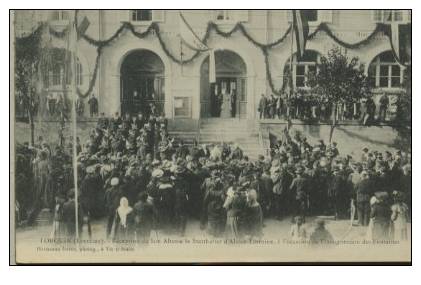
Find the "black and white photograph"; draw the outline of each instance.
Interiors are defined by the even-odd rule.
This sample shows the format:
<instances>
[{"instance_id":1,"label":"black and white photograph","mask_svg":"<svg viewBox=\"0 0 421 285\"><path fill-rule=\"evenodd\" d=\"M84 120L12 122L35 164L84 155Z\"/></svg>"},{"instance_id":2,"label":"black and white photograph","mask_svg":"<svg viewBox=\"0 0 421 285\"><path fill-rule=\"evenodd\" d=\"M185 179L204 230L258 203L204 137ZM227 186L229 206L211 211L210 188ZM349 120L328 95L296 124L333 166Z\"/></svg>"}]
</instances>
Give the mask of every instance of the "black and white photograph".
<instances>
[{"instance_id":1,"label":"black and white photograph","mask_svg":"<svg viewBox=\"0 0 421 285\"><path fill-rule=\"evenodd\" d=\"M75 264L98 263L174 264L209 263L361 263L395 262L409 265L412 261L412 10L309 10L10 10L10 194L13 264Z\"/></svg>"}]
</instances>

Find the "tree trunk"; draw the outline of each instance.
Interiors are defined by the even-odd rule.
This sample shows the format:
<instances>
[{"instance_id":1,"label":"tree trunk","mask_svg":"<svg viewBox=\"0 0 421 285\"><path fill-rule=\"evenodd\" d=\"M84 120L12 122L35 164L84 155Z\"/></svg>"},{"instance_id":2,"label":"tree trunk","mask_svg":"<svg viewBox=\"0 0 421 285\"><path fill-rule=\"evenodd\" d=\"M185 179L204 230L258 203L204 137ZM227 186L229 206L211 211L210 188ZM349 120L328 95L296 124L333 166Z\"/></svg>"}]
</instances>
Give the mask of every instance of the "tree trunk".
<instances>
[{"instance_id":1,"label":"tree trunk","mask_svg":"<svg viewBox=\"0 0 421 285\"><path fill-rule=\"evenodd\" d=\"M331 122L331 126L329 138L329 145L332 141L333 133L336 126L336 122L337 108L337 104L335 104L337 103L333 104L333 118Z\"/></svg>"},{"instance_id":2,"label":"tree trunk","mask_svg":"<svg viewBox=\"0 0 421 285\"><path fill-rule=\"evenodd\" d=\"M28 115L30 126L31 145L34 146L34 123L33 116L31 110L28 109Z\"/></svg>"}]
</instances>

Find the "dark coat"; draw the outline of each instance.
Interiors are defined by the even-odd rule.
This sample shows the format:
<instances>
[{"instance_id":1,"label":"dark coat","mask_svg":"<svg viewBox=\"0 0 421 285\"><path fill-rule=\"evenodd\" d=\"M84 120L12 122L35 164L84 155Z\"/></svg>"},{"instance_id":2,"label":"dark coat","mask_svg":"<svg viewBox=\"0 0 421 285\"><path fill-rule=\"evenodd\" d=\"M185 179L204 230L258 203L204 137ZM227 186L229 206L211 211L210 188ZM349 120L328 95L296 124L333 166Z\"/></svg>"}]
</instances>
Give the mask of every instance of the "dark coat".
<instances>
[{"instance_id":1,"label":"dark coat","mask_svg":"<svg viewBox=\"0 0 421 285\"><path fill-rule=\"evenodd\" d=\"M372 196L372 183L370 179L363 179L357 184L356 189L356 201L359 202L367 202L369 201L371 196Z\"/></svg>"},{"instance_id":2,"label":"dark coat","mask_svg":"<svg viewBox=\"0 0 421 285\"><path fill-rule=\"evenodd\" d=\"M123 197L121 188L118 186L112 186L106 190L105 195L105 203L106 207L109 212L110 213L114 213L117 208L119 207L120 203L120 199Z\"/></svg>"},{"instance_id":3,"label":"dark coat","mask_svg":"<svg viewBox=\"0 0 421 285\"><path fill-rule=\"evenodd\" d=\"M135 204L134 209L135 214L136 230L137 233L142 235L142 234L146 235L152 228L154 215L154 211L152 203L139 201Z\"/></svg>"},{"instance_id":4,"label":"dark coat","mask_svg":"<svg viewBox=\"0 0 421 285\"><path fill-rule=\"evenodd\" d=\"M114 223L113 228L114 226L114 239L133 239L135 235L134 236L135 230L135 215L134 211L131 211L128 215L127 213L126 222L126 226L125 228L122 224L121 226L121 220L120 216L116 210L115 214Z\"/></svg>"},{"instance_id":5,"label":"dark coat","mask_svg":"<svg viewBox=\"0 0 421 285\"><path fill-rule=\"evenodd\" d=\"M290 189L295 195L295 199L298 200L302 200L306 199L308 191L308 179L304 177L297 177L296 179L295 177L291 184Z\"/></svg>"}]
</instances>

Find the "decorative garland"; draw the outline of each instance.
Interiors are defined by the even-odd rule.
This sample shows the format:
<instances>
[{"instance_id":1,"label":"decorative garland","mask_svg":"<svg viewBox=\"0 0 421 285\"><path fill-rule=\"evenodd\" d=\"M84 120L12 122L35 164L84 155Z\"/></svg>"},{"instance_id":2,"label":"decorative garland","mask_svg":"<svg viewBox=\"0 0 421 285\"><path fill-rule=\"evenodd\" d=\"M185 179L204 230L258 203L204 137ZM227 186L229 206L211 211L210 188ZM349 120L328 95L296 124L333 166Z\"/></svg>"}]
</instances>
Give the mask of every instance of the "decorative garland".
<instances>
[{"instance_id":1,"label":"decorative garland","mask_svg":"<svg viewBox=\"0 0 421 285\"><path fill-rule=\"evenodd\" d=\"M97 56L93 76L90 82L87 92L83 93L78 88L77 90L79 97L86 98L91 93L94 87L96 80L102 48L107 47L127 29L137 38L143 39L154 32L165 54L174 62L181 65L188 64L194 61L199 56L201 52L197 51L189 58L181 60L172 54L162 38L159 25L154 21L144 32L137 32L134 26L129 22L124 22L111 37L105 40L96 40L85 34L79 34L77 18L78 11L76 9L75 18L76 28L78 36L97 48ZM272 92L277 95L281 95L282 92L276 90L272 77L269 64L269 50L280 44L285 40L292 30L291 24L283 36L271 43L264 44L257 41L249 34L242 23L237 23L230 31L225 32L220 29L217 24L213 22L209 22L204 36L201 40L205 45L210 37L212 31L225 38L231 37L235 32L239 32L250 42L255 46L260 49L264 57L266 69L266 76ZM390 29L387 24L377 23L376 27L368 37L361 41L352 44L344 42L336 36L334 34L326 23L321 23L314 32L309 35L308 39L313 39L320 32L324 32L334 41L339 45L349 49L356 49L369 43L377 35L382 32L391 39ZM49 27L49 33L58 38L64 38L69 31L68 27L60 32L58 32ZM45 27L42 23L36 31ZM396 58L396 54L392 47L393 52Z\"/></svg>"},{"instance_id":2,"label":"decorative garland","mask_svg":"<svg viewBox=\"0 0 421 285\"><path fill-rule=\"evenodd\" d=\"M67 27L60 32L59 32L55 30L50 26L49 27L49 33L55 37L62 39L62 38L66 37L69 30L69 27Z\"/></svg>"},{"instance_id":3,"label":"decorative garland","mask_svg":"<svg viewBox=\"0 0 421 285\"><path fill-rule=\"evenodd\" d=\"M85 93L82 93L78 86L77 90L76 88L77 93L80 98L87 98L92 91L94 87L96 82L97 74L99 67L99 63L102 50L101 46L100 48L99 46L97 49L97 56L95 61L95 65L93 73L92 78L90 81L88 89Z\"/></svg>"}]
</instances>

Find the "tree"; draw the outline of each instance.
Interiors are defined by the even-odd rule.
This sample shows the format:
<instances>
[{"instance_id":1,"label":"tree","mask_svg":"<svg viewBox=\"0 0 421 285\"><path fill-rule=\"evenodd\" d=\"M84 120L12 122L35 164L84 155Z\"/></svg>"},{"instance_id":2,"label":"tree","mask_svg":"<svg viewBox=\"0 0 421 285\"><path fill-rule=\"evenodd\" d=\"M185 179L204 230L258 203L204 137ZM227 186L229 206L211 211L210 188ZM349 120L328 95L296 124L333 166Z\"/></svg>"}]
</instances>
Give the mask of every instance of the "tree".
<instances>
[{"instance_id":1,"label":"tree","mask_svg":"<svg viewBox=\"0 0 421 285\"><path fill-rule=\"evenodd\" d=\"M402 88L406 90L399 95L396 103L396 115L394 120L392 126L398 133L397 139L395 141L395 146L399 149L403 149L407 150L411 146L412 130L412 71L411 64L404 70Z\"/></svg>"},{"instance_id":2,"label":"tree","mask_svg":"<svg viewBox=\"0 0 421 285\"><path fill-rule=\"evenodd\" d=\"M363 65L360 64L357 57L350 58L342 52L340 48L337 47L332 49L328 52L327 57L322 56L319 63L317 65L316 72L309 72L307 76L307 85L311 87L311 92L322 102L326 102L332 106L333 111L331 123L331 128L329 142L331 142L334 129L337 123L337 108L339 104L356 103L362 98L368 97L371 93L371 89L369 79L365 74Z\"/></svg>"},{"instance_id":3,"label":"tree","mask_svg":"<svg viewBox=\"0 0 421 285\"><path fill-rule=\"evenodd\" d=\"M38 68L40 61L40 49L42 33L42 27L40 26L35 32L28 36L16 39L15 52L15 96L18 96L20 104L25 112L27 113L31 130L31 144L34 145L34 117L37 112L39 104L39 98L36 89L36 82L39 80L38 75Z\"/></svg>"}]
</instances>

